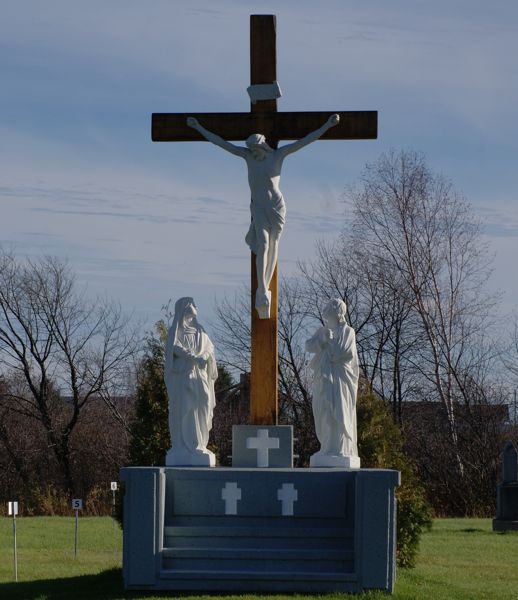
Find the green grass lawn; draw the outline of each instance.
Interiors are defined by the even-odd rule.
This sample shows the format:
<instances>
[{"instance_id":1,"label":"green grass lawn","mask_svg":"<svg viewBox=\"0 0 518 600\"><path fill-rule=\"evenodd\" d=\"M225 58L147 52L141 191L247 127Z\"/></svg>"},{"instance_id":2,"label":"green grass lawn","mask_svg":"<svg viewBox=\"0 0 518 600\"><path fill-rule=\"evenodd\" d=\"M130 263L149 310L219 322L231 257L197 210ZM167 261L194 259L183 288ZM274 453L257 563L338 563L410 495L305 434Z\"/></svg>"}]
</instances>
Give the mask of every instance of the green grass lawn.
<instances>
[{"instance_id":1,"label":"green grass lawn","mask_svg":"<svg viewBox=\"0 0 518 600\"><path fill-rule=\"evenodd\" d=\"M12 520L0 517L0 600L80 600L93 598L106 600L179 597L179 594L148 595L140 593L124 593L122 589L121 565L121 531L110 518L79 518L79 546L78 557L74 558L74 519L56 517L18 518L19 582L13 584L12 543ZM417 567L412 571L399 570L393 600L518 600L518 532L499 534L492 532L490 519L445 519L435 521L432 531L423 536ZM371 593L360 596L363 600L387 598L384 593ZM325 598L356 598L352 595L331 594ZM301 595L288 596L291 600L302 599ZM243 595L243 600L261 596ZM283 598L269 595L270 600ZM191 596L184 594L185 600Z\"/></svg>"}]
</instances>

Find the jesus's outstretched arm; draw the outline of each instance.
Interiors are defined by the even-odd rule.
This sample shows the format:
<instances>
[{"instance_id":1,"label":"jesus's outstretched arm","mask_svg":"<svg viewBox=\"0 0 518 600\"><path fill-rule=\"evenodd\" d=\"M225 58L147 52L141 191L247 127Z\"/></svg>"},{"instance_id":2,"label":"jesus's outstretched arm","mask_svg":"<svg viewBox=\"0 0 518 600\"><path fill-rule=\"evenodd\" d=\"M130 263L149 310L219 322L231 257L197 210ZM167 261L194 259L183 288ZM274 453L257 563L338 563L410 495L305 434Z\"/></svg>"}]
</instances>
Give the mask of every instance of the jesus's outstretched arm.
<instances>
[{"instance_id":1,"label":"jesus's outstretched arm","mask_svg":"<svg viewBox=\"0 0 518 600\"><path fill-rule=\"evenodd\" d=\"M276 152L284 157L295 152L320 138L327 130L339 123L340 119L339 114L332 114L324 125L299 140L281 147Z\"/></svg>"},{"instance_id":2,"label":"jesus's outstretched arm","mask_svg":"<svg viewBox=\"0 0 518 600\"><path fill-rule=\"evenodd\" d=\"M246 148L234 145L225 140L216 134L206 129L200 124L196 118L192 117L187 117L187 125L198 131L206 139L212 143L233 154L244 158L248 151Z\"/></svg>"}]
</instances>

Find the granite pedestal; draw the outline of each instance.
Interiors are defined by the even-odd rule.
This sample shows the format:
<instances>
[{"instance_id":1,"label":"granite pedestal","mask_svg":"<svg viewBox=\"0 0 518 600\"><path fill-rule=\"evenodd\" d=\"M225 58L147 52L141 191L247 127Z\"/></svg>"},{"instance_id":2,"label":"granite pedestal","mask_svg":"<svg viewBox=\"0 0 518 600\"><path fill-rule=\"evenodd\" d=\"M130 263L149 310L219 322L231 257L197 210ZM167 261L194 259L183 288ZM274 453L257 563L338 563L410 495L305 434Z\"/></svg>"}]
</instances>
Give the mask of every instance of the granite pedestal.
<instances>
[{"instance_id":1,"label":"granite pedestal","mask_svg":"<svg viewBox=\"0 0 518 600\"><path fill-rule=\"evenodd\" d=\"M125 487L124 503L123 572L126 589L250 592L319 592L334 591L357 592L370 589L393 590L395 575L395 489L399 482L399 472L387 470L349 470L343 469L134 467L123 469L121 474Z\"/></svg>"}]
</instances>

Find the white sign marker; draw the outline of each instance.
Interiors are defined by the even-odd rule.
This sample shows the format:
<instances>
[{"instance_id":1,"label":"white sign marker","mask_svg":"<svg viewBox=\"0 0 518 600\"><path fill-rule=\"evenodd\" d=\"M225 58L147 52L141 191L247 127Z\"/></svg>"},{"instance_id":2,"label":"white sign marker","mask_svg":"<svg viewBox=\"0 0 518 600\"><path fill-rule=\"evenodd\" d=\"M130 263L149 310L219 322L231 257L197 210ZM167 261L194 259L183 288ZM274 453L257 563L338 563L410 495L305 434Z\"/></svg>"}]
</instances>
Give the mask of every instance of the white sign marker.
<instances>
[{"instance_id":1,"label":"white sign marker","mask_svg":"<svg viewBox=\"0 0 518 600\"><path fill-rule=\"evenodd\" d=\"M74 548L74 554L77 558L78 542L78 513L83 507L83 499L72 499L72 509L75 510L75 525Z\"/></svg>"},{"instance_id":2,"label":"white sign marker","mask_svg":"<svg viewBox=\"0 0 518 600\"><path fill-rule=\"evenodd\" d=\"M298 493L293 484L291 483L284 483L281 488L278 489L277 494L277 498L282 504L282 516L294 516L294 504L298 499Z\"/></svg>"},{"instance_id":3,"label":"white sign marker","mask_svg":"<svg viewBox=\"0 0 518 600\"><path fill-rule=\"evenodd\" d=\"M225 486L222 490L221 496L225 503L225 515L237 515L237 501L241 499L241 489L238 487L236 482L226 482Z\"/></svg>"},{"instance_id":4,"label":"white sign marker","mask_svg":"<svg viewBox=\"0 0 518 600\"><path fill-rule=\"evenodd\" d=\"M279 449L280 445L280 438L269 438L269 433L268 429L258 429L256 438L250 437L246 439L246 449L253 449L257 450L257 467L261 467L264 468L269 467L269 449Z\"/></svg>"},{"instance_id":5,"label":"white sign marker","mask_svg":"<svg viewBox=\"0 0 518 600\"><path fill-rule=\"evenodd\" d=\"M112 517L115 518L116 510L116 492L118 489L118 484L115 480L114 482L111 482L112 500Z\"/></svg>"},{"instance_id":6,"label":"white sign marker","mask_svg":"<svg viewBox=\"0 0 518 600\"><path fill-rule=\"evenodd\" d=\"M17 545L16 517L18 514L18 501L8 502L8 515L13 517L13 557L14 571L15 581L18 582L18 568Z\"/></svg>"}]
</instances>

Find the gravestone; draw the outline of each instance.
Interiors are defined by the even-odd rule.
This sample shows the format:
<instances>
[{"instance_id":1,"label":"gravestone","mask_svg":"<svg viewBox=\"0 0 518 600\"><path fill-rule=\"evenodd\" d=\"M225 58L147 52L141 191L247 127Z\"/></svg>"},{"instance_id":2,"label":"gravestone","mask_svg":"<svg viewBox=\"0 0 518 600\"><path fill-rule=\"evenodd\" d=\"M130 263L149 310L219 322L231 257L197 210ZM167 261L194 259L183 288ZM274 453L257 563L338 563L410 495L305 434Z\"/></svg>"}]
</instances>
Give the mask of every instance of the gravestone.
<instances>
[{"instance_id":1,"label":"gravestone","mask_svg":"<svg viewBox=\"0 0 518 600\"><path fill-rule=\"evenodd\" d=\"M496 517L493 521L493 530L497 531L512 530L518 530L518 453L512 442L509 441L504 448L502 455L502 481L497 487L497 513Z\"/></svg>"}]
</instances>

